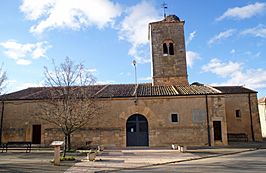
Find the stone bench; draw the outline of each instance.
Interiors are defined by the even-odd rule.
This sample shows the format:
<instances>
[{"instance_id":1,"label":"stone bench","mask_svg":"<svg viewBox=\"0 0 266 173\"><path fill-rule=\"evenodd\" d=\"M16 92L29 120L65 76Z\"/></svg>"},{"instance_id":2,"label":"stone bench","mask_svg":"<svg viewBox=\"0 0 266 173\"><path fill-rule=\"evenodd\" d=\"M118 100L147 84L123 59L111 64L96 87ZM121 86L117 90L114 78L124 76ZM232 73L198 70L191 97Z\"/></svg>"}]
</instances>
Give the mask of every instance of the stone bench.
<instances>
[{"instance_id":1,"label":"stone bench","mask_svg":"<svg viewBox=\"0 0 266 173\"><path fill-rule=\"evenodd\" d=\"M231 142L248 142L248 136L244 133L228 133L228 141Z\"/></svg>"}]
</instances>

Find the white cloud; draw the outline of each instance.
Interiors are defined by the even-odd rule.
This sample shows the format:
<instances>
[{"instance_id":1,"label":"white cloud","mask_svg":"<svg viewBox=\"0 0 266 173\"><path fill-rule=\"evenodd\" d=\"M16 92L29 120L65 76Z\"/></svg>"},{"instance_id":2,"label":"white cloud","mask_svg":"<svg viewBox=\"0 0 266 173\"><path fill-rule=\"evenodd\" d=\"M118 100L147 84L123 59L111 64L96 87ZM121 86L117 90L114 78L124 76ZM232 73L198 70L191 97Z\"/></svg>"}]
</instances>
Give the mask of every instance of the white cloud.
<instances>
[{"instance_id":1,"label":"white cloud","mask_svg":"<svg viewBox=\"0 0 266 173\"><path fill-rule=\"evenodd\" d=\"M188 44L194 39L196 35L196 31L193 31L193 32L189 34L189 37L186 42L186 45L190 45Z\"/></svg>"},{"instance_id":2,"label":"white cloud","mask_svg":"<svg viewBox=\"0 0 266 173\"><path fill-rule=\"evenodd\" d=\"M1 45L2 46L7 50L4 53L9 57L16 60L16 59L24 57L30 52L31 52L34 46L33 44L28 44L30 43L24 44L17 43L15 40L9 40L5 42L2 42Z\"/></svg>"},{"instance_id":3,"label":"white cloud","mask_svg":"<svg viewBox=\"0 0 266 173\"><path fill-rule=\"evenodd\" d=\"M48 48L51 48L50 44L49 46L47 42L37 42L34 47L35 47L32 52L32 57L33 59L37 59L41 57L46 57L46 52Z\"/></svg>"},{"instance_id":4,"label":"white cloud","mask_svg":"<svg viewBox=\"0 0 266 173\"><path fill-rule=\"evenodd\" d=\"M256 37L259 37L266 38L266 26L259 24L261 25L255 26L257 27L247 29L241 32L241 35L252 35Z\"/></svg>"},{"instance_id":5,"label":"white cloud","mask_svg":"<svg viewBox=\"0 0 266 173\"><path fill-rule=\"evenodd\" d=\"M260 57L261 53L262 52L257 52L247 51L243 53L245 57L246 56L247 56L251 58L258 57Z\"/></svg>"},{"instance_id":6,"label":"white cloud","mask_svg":"<svg viewBox=\"0 0 266 173\"><path fill-rule=\"evenodd\" d=\"M22 65L28 65L32 63L30 60L22 59L17 59L16 62L17 64Z\"/></svg>"},{"instance_id":7,"label":"white cloud","mask_svg":"<svg viewBox=\"0 0 266 173\"><path fill-rule=\"evenodd\" d=\"M55 1L53 0L44 0L46 1L40 0L23 0L23 2L21 6L20 5L20 10L26 14L26 18L30 20L35 20L39 18L46 13L48 12L46 11L50 9L49 8L55 4Z\"/></svg>"},{"instance_id":8,"label":"white cloud","mask_svg":"<svg viewBox=\"0 0 266 173\"><path fill-rule=\"evenodd\" d=\"M45 56L47 49L51 47L46 41L42 42L32 43L24 43L26 44L19 43L15 40L8 40L8 41L0 43L0 45L6 49L4 52L6 56L15 60L16 60L16 63L22 65L26 65L31 64L31 60L29 60L29 57L32 57L33 59L37 59Z\"/></svg>"},{"instance_id":9,"label":"white cloud","mask_svg":"<svg viewBox=\"0 0 266 173\"><path fill-rule=\"evenodd\" d=\"M105 26L109 24L113 24L115 18L121 14L121 8L118 4L108 0L87 1L83 0L75 0L75 3L71 0L49 0L45 1L41 0L24 0L21 6L20 5L20 10L25 14L27 19L37 21L37 24L32 26L30 30L31 32L39 34L46 30L50 30L58 28L69 28L75 30L88 26L95 25L99 28L103 28Z\"/></svg>"},{"instance_id":10,"label":"white cloud","mask_svg":"<svg viewBox=\"0 0 266 173\"><path fill-rule=\"evenodd\" d=\"M160 19L158 12L154 6L148 2L147 1L143 1L138 4L132 7L130 7L126 13L126 16L121 23L119 27L119 37L120 39L128 41L132 46L129 51L129 55L134 57L134 59L136 59L138 63L146 63L150 62L150 55L148 49L148 42L149 44L148 35L148 23L152 22L157 21Z\"/></svg>"},{"instance_id":11,"label":"white cloud","mask_svg":"<svg viewBox=\"0 0 266 173\"><path fill-rule=\"evenodd\" d=\"M216 19L218 21L222 20L226 18L244 19L250 18L257 15L262 13L266 8L266 3L255 2L257 3L246 5L248 6L238 7L230 8L221 16Z\"/></svg>"},{"instance_id":12,"label":"white cloud","mask_svg":"<svg viewBox=\"0 0 266 173\"><path fill-rule=\"evenodd\" d=\"M240 71L241 69L241 64L239 63L235 63L230 61L227 63L222 62L220 59L214 58L206 65L202 67L202 70L205 72L211 72L218 75L223 77L227 77L229 76L236 71Z\"/></svg>"},{"instance_id":13,"label":"white cloud","mask_svg":"<svg viewBox=\"0 0 266 173\"><path fill-rule=\"evenodd\" d=\"M220 41L221 40L223 40L231 36L232 36L235 31L235 29L229 29L223 32L221 32L213 37L208 41L208 45L211 45L216 43Z\"/></svg>"},{"instance_id":14,"label":"white cloud","mask_svg":"<svg viewBox=\"0 0 266 173\"><path fill-rule=\"evenodd\" d=\"M240 63L234 62L228 61L230 62L222 62L221 60L217 59L212 59L208 64L202 67L202 70L206 72L210 72L227 79L226 81L219 83L211 84L214 85L242 85L255 89L262 88L266 88L266 70L260 69L261 68L255 69L246 69L248 70L243 69L242 64Z\"/></svg>"},{"instance_id":15,"label":"white cloud","mask_svg":"<svg viewBox=\"0 0 266 173\"><path fill-rule=\"evenodd\" d=\"M200 56L197 52L189 51L187 51L186 54L187 65L190 67L192 67L194 62L201 57Z\"/></svg>"}]
</instances>

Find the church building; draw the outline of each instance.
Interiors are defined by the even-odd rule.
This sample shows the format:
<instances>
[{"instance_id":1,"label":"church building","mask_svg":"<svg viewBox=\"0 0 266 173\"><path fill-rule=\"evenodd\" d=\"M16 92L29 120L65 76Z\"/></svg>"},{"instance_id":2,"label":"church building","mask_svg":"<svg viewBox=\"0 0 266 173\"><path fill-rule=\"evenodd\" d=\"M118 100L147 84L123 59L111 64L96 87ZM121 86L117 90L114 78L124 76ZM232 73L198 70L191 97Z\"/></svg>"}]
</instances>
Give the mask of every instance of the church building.
<instances>
[{"instance_id":1,"label":"church building","mask_svg":"<svg viewBox=\"0 0 266 173\"><path fill-rule=\"evenodd\" d=\"M210 86L198 83L194 83L190 84L188 80L184 31L184 22L174 15L169 15L160 21L154 22L149 24L149 38L151 46L152 70L152 83L138 84L112 84L88 86L92 89L108 111L89 121L87 125L79 130L73 133L71 139L73 145L78 147L84 145L86 141L90 141L95 145L102 145L106 147L128 147L135 146L158 147L170 146L173 144L191 146L209 146L228 145L228 142L235 141L261 141L262 139L258 109L257 96L257 92L242 86ZM31 118L37 108L37 103L41 103L43 98L44 87L36 87L22 90L2 96L3 100L0 107L1 117L1 142L16 141L32 141L32 143L47 147L53 140L63 140L63 134L60 129L46 122Z\"/></svg>"}]
</instances>

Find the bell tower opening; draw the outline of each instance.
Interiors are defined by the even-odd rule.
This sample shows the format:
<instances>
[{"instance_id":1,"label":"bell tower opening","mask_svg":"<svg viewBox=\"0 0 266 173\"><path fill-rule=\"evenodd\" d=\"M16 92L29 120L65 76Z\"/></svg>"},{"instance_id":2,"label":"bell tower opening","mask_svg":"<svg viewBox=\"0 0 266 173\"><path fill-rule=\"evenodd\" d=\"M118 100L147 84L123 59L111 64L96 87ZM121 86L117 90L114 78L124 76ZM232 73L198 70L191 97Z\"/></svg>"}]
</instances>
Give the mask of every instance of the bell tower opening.
<instances>
[{"instance_id":1,"label":"bell tower opening","mask_svg":"<svg viewBox=\"0 0 266 173\"><path fill-rule=\"evenodd\" d=\"M165 40L163 43L163 56L174 55L174 44L172 40Z\"/></svg>"},{"instance_id":2,"label":"bell tower opening","mask_svg":"<svg viewBox=\"0 0 266 173\"><path fill-rule=\"evenodd\" d=\"M175 85L184 86L189 85L187 77L186 52L185 48L184 27L185 22L180 20L176 15L170 15L166 17L162 21L154 22L149 24L151 49L152 63L152 71L153 85Z\"/></svg>"}]
</instances>

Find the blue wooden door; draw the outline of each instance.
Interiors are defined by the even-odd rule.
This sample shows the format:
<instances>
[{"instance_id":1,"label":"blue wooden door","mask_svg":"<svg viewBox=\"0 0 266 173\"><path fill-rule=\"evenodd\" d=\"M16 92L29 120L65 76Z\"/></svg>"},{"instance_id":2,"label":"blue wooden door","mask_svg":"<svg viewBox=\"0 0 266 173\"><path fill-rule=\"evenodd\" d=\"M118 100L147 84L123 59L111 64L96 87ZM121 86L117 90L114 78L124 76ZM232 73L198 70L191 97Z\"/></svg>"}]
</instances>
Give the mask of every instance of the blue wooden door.
<instances>
[{"instance_id":1,"label":"blue wooden door","mask_svg":"<svg viewBox=\"0 0 266 173\"><path fill-rule=\"evenodd\" d=\"M148 122L146 118L143 115L137 114L130 116L127 121L126 127L126 131L127 135L126 138L127 142L127 146L148 146Z\"/></svg>"}]
</instances>

